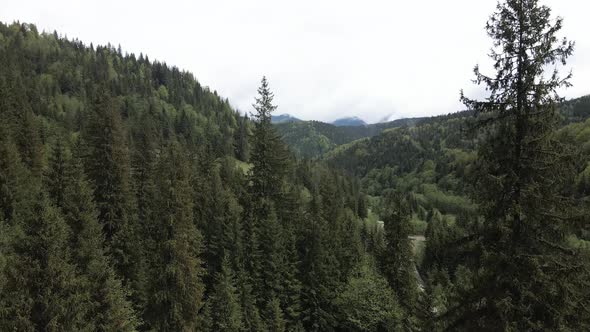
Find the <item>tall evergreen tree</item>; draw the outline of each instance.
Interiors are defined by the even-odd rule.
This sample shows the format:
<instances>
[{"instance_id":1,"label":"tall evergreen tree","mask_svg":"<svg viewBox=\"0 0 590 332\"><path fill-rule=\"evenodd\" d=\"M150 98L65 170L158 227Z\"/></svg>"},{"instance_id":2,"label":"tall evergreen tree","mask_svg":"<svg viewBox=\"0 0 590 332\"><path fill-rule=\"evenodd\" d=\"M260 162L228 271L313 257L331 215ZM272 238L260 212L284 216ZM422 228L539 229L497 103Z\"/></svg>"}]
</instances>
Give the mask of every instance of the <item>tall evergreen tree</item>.
<instances>
[{"instance_id":1,"label":"tall evergreen tree","mask_svg":"<svg viewBox=\"0 0 590 332\"><path fill-rule=\"evenodd\" d=\"M124 132L118 106L116 101L104 86L97 90L94 106L84 133L84 137L88 150L86 154L86 170L94 189L95 199L99 214L99 219L103 225L107 240L111 242L113 238L130 220L130 211L129 162Z\"/></svg>"},{"instance_id":2,"label":"tall evergreen tree","mask_svg":"<svg viewBox=\"0 0 590 332\"><path fill-rule=\"evenodd\" d=\"M83 155L86 173L94 191L94 198L97 208L99 221L102 225L110 255L114 260L117 273L122 276L125 285L134 289L137 294L141 293L142 266L144 259L141 229L138 223L131 183L130 157L125 128L121 116L119 100L113 96L108 88L99 83L96 89L91 111L88 117L88 123L82 132L82 136L86 149Z\"/></svg>"},{"instance_id":3,"label":"tall evergreen tree","mask_svg":"<svg viewBox=\"0 0 590 332\"><path fill-rule=\"evenodd\" d=\"M406 328L413 329L415 324L412 321L412 316L416 309L418 293L418 286L415 277L415 269L413 260L412 247L411 241L408 237L411 233L412 228L410 222L411 210L406 200L402 198L400 194L391 194L386 199L387 206L384 218L384 228L385 246L384 250L381 254L381 266L383 273L391 288L397 293L397 297L402 307L406 312L405 322Z\"/></svg>"},{"instance_id":4,"label":"tall evergreen tree","mask_svg":"<svg viewBox=\"0 0 590 332\"><path fill-rule=\"evenodd\" d=\"M82 284L81 279L71 261L69 242L69 230L58 210L51 206L45 193L39 189L32 204L15 215L14 224L10 229L12 254L8 256L5 273L6 277L5 286L0 292L0 327L4 330L39 330L44 331L89 330L94 329L93 322L84 319L91 309L79 289Z\"/></svg>"},{"instance_id":5,"label":"tall evergreen tree","mask_svg":"<svg viewBox=\"0 0 590 332\"><path fill-rule=\"evenodd\" d=\"M248 127L249 119L246 115L242 116L238 116L238 129L236 130L234 142L235 146L235 154L238 159L245 162L249 160L250 152L249 141L248 136L249 138L249 129Z\"/></svg>"},{"instance_id":6,"label":"tall evergreen tree","mask_svg":"<svg viewBox=\"0 0 590 332\"><path fill-rule=\"evenodd\" d=\"M286 147L282 142L271 122L272 112L276 110L277 106L273 105L274 94L270 91L266 77L263 77L258 92L258 96L254 105L256 112L253 116L255 122L252 140L252 145L251 162L253 166L251 170L252 192L256 196L272 198L280 194L283 180L286 173L288 164Z\"/></svg>"},{"instance_id":7,"label":"tall evergreen tree","mask_svg":"<svg viewBox=\"0 0 590 332\"><path fill-rule=\"evenodd\" d=\"M552 19L550 9L535 0L507 0L500 3L485 28L495 44L490 55L496 70L496 76L486 76L475 67L476 82L484 84L491 95L485 101L481 102L462 97L464 103L483 118L481 125L487 125L487 137L479 152L479 165L481 174L477 182L477 198L484 218L482 232L475 237L480 254L479 265L474 266L474 288L462 296L461 306L446 313L450 321L449 330L584 330L589 328L589 315L581 309L588 306L588 260L565 241L571 229L576 211L571 201L560 193L573 165L568 157L569 148L557 142L554 134L558 119L556 104L561 100L557 94L557 89L569 86L568 80L570 76L560 77L556 68L549 76L544 73L549 68L564 63L573 52L573 43L556 37L562 26L562 18Z\"/></svg>"},{"instance_id":8,"label":"tall evergreen tree","mask_svg":"<svg viewBox=\"0 0 590 332\"><path fill-rule=\"evenodd\" d=\"M212 331L241 331L243 327L242 322L241 311L233 274L227 257L223 259L221 270L217 274L215 284L207 301L205 313L209 318L208 330Z\"/></svg>"},{"instance_id":9,"label":"tall evergreen tree","mask_svg":"<svg viewBox=\"0 0 590 332\"><path fill-rule=\"evenodd\" d=\"M238 275L238 288L242 315L243 331L263 331L266 329L261 317L260 312L256 304L256 299L252 291L251 280L246 276L247 272L244 271L243 275Z\"/></svg>"},{"instance_id":10,"label":"tall evergreen tree","mask_svg":"<svg viewBox=\"0 0 590 332\"><path fill-rule=\"evenodd\" d=\"M259 310L268 320L275 311L269 309L270 301L276 299L281 290L281 277L284 255L282 242L283 231L273 206L284 197L284 183L289 164L287 150L271 123L271 114L277 107L272 104L274 95L270 92L267 80L263 77L254 106L256 113L254 114L255 122L252 139L252 152L250 160L253 165L248 176L251 184L248 195L249 200L246 204L246 212L244 220L245 268L250 274L250 280Z\"/></svg>"},{"instance_id":11,"label":"tall evergreen tree","mask_svg":"<svg viewBox=\"0 0 590 332\"><path fill-rule=\"evenodd\" d=\"M133 331L137 325L137 319L126 297L127 293L123 287L120 280L116 277L114 269L104 247L104 237L101 226L97 219L97 215L92 192L83 172L83 167L80 160L69 155L68 151L58 142L50 159L48 174L46 182L53 202L61 211L70 230L69 245L71 249L73 261L76 265L80 274L81 283L78 290L84 297L85 304L89 307L85 321L93 323L94 329L98 331Z\"/></svg>"},{"instance_id":12,"label":"tall evergreen tree","mask_svg":"<svg viewBox=\"0 0 590 332\"><path fill-rule=\"evenodd\" d=\"M162 331L176 331L193 330L197 328L197 314L201 308L204 286L201 280L203 274L200 257L201 245L201 236L193 222L193 205L188 162L182 154L178 143L173 143L165 149L165 153L161 156L157 166L155 221L159 224L154 229L155 233L150 235L154 238L156 249L156 254L153 261L150 278L151 282L150 297L145 315L145 319L150 328Z\"/></svg>"},{"instance_id":13,"label":"tall evergreen tree","mask_svg":"<svg viewBox=\"0 0 590 332\"><path fill-rule=\"evenodd\" d=\"M331 252L326 248L329 237L326 222L321 215L321 204L319 196L316 192L312 198L309 214L305 216L302 236L298 246L302 259L300 272L302 284L301 299L302 305L301 320L306 330L311 331L319 331L330 330L335 324L335 318L331 307L338 278L334 276L335 259Z\"/></svg>"},{"instance_id":14,"label":"tall evergreen tree","mask_svg":"<svg viewBox=\"0 0 590 332\"><path fill-rule=\"evenodd\" d=\"M30 174L26 169L22 162L18 151L10 136L4 128L0 126L0 220L10 224L14 218L16 212L25 202L30 200L32 195L32 186Z\"/></svg>"},{"instance_id":15,"label":"tall evergreen tree","mask_svg":"<svg viewBox=\"0 0 590 332\"><path fill-rule=\"evenodd\" d=\"M359 265L352 274L346 285L336 298L335 302L339 310L339 327L347 331L396 331L401 330L403 326L400 323L403 310L400 309L396 294L391 288L384 277L378 273L371 258L367 256L361 261Z\"/></svg>"},{"instance_id":16,"label":"tall evergreen tree","mask_svg":"<svg viewBox=\"0 0 590 332\"><path fill-rule=\"evenodd\" d=\"M276 298L274 298L268 302L267 307L267 319L268 323L267 324L269 331L275 331L280 332L285 331L286 327L286 323L283 316L283 312L280 305L280 301Z\"/></svg>"},{"instance_id":17,"label":"tall evergreen tree","mask_svg":"<svg viewBox=\"0 0 590 332\"><path fill-rule=\"evenodd\" d=\"M260 249L263 254L260 266L260 282L258 290L258 294L263 298L259 299L265 304L268 304L272 300L276 298L282 291L281 286L281 269L283 262L283 247L281 241L281 229L273 205L267 200L263 200L261 203L268 206L261 208L269 213L260 220L261 225L260 232Z\"/></svg>"}]
</instances>

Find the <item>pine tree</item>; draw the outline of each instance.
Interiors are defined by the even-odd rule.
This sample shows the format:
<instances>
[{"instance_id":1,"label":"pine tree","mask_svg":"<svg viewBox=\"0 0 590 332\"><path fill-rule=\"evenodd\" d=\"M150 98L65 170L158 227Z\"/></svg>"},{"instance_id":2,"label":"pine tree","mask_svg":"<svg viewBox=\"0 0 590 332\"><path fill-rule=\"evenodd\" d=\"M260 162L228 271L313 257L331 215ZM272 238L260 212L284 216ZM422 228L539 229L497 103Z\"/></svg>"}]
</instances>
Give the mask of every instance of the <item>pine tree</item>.
<instances>
[{"instance_id":1,"label":"pine tree","mask_svg":"<svg viewBox=\"0 0 590 332\"><path fill-rule=\"evenodd\" d=\"M159 226L154 228L155 233L151 234L156 246L156 252L151 269L151 275L150 296L145 314L145 320L151 328L163 331L174 331L191 330L196 328L204 290L201 278L203 273L199 256L201 249L201 236L193 222L193 205L188 162L181 153L178 143L174 143L164 149L165 153L161 156L157 166L155 216Z\"/></svg>"},{"instance_id":2,"label":"pine tree","mask_svg":"<svg viewBox=\"0 0 590 332\"><path fill-rule=\"evenodd\" d=\"M283 317L283 313L280 305L280 301L276 297L267 303L267 324L269 331L275 331L280 332L285 331L286 327L286 323Z\"/></svg>"},{"instance_id":3,"label":"pine tree","mask_svg":"<svg viewBox=\"0 0 590 332\"><path fill-rule=\"evenodd\" d=\"M366 197L363 196L365 195L360 195L358 196L357 211L357 216L358 214L359 218L364 219L368 217L368 210L367 206Z\"/></svg>"},{"instance_id":4,"label":"pine tree","mask_svg":"<svg viewBox=\"0 0 590 332\"><path fill-rule=\"evenodd\" d=\"M477 180L477 200L484 218L482 232L473 237L480 250L480 264L473 266L475 287L463 295L460 307L448 310L445 316L451 322L449 330L584 330L589 328L589 315L581 309L588 306L588 260L564 241L573 225L572 218L577 213L571 201L560 193L568 174L573 174L568 156L569 148L557 142L554 133L559 120L555 105L561 100L557 94L557 89L569 86L568 80L571 74L562 79L556 69L547 76L546 68L563 64L573 51L573 43L556 37L562 26L561 18L552 20L550 8L539 4L537 0L507 0L498 4L497 11L490 17L486 30L495 43L490 55L496 70L495 77L486 76L475 67L476 82L484 84L491 95L485 101L481 102L462 97L463 101L483 119L479 126L486 126L486 136L479 152L480 176Z\"/></svg>"},{"instance_id":5,"label":"pine tree","mask_svg":"<svg viewBox=\"0 0 590 332\"><path fill-rule=\"evenodd\" d=\"M411 240L407 237L411 235L410 212L410 208L406 200L401 197L400 194L391 194L386 200L387 207L384 218L384 226L385 248L381 255L381 269L391 288L396 292L400 303L405 310L407 315L406 320L411 320L411 315L416 310L418 290L414 272L415 269L412 257L412 247ZM406 327L410 327L413 324L406 322Z\"/></svg>"},{"instance_id":6,"label":"pine tree","mask_svg":"<svg viewBox=\"0 0 590 332\"><path fill-rule=\"evenodd\" d=\"M14 67L7 67L7 74L8 82L2 82L1 86L0 97L2 101L0 104L0 111L4 117L12 126L7 128L11 133L15 143L17 146L23 163L35 176L39 175L42 169L43 153L43 147L41 143L39 125L37 118L33 111L30 99L27 95L27 88L26 83L23 78Z\"/></svg>"},{"instance_id":7,"label":"pine tree","mask_svg":"<svg viewBox=\"0 0 590 332\"><path fill-rule=\"evenodd\" d=\"M358 265L343 289L338 295L335 301L338 308L339 316L339 326L342 330L353 331L396 331L401 330L401 320L403 310L400 309L398 300L395 293L388 284L387 280L380 274L377 271L376 265L370 257L366 256Z\"/></svg>"},{"instance_id":8,"label":"pine tree","mask_svg":"<svg viewBox=\"0 0 590 332\"><path fill-rule=\"evenodd\" d=\"M302 307L301 320L307 331L319 331L330 330L335 324L335 319L331 305L333 300L338 278L335 272L336 261L333 255L326 247L330 240L327 229L327 224L321 215L321 203L318 193L313 194L309 214L305 216L304 222L302 226L303 230L302 238L298 246L302 259L300 272L302 285L301 298Z\"/></svg>"},{"instance_id":9,"label":"pine tree","mask_svg":"<svg viewBox=\"0 0 590 332\"><path fill-rule=\"evenodd\" d=\"M90 307L85 321L94 323L94 328L98 331L133 331L137 325L137 320L129 302L126 298L127 294L120 281L116 276L111 262L105 251L102 228L97 219L96 209L92 197L92 192L83 172L83 167L80 160L71 156L58 141L51 158L46 182L53 202L61 211L70 230L69 245L71 249L73 261L80 272L81 285L78 291L85 295L85 300Z\"/></svg>"},{"instance_id":10,"label":"pine tree","mask_svg":"<svg viewBox=\"0 0 590 332\"><path fill-rule=\"evenodd\" d=\"M267 199L260 202L265 206L260 209L265 211L265 215L260 221L261 226L260 233L260 250L263 254L260 266L260 280L259 287L257 291L264 306L274 299L282 292L281 283L281 269L283 262L283 246L281 242L281 229L273 205Z\"/></svg>"},{"instance_id":11,"label":"pine tree","mask_svg":"<svg viewBox=\"0 0 590 332\"><path fill-rule=\"evenodd\" d=\"M424 269L428 271L432 268L442 268L446 266L446 261L450 258L446 256L448 247L450 243L449 224L437 209L433 209L429 214L427 219L428 223L425 233L425 237L428 239L425 250L422 265Z\"/></svg>"},{"instance_id":12,"label":"pine tree","mask_svg":"<svg viewBox=\"0 0 590 332\"><path fill-rule=\"evenodd\" d=\"M49 196L57 207L62 207L64 203L64 195L66 192L66 188L68 185L68 176L67 163L66 159L68 158L67 153L64 146L63 146L61 138L58 138L53 149L52 153L49 158L49 162L48 169L45 175L45 180Z\"/></svg>"},{"instance_id":13,"label":"pine tree","mask_svg":"<svg viewBox=\"0 0 590 332\"><path fill-rule=\"evenodd\" d=\"M236 132L236 138L234 139L235 149L235 154L238 159L245 162L249 160L250 153L249 140L248 141L249 134L249 130L248 126L249 120L247 115L241 116L238 115L238 128Z\"/></svg>"},{"instance_id":14,"label":"pine tree","mask_svg":"<svg viewBox=\"0 0 590 332\"><path fill-rule=\"evenodd\" d=\"M278 107L272 104L274 96L272 92L270 92L267 79L263 76L258 92L259 97L256 98L256 102L253 106L257 112L254 115L255 126L253 132L251 162L253 166L251 170L251 176L252 186L251 191L255 196L273 198L281 193L282 183L287 170L288 162L287 150L271 123L272 112Z\"/></svg>"},{"instance_id":15,"label":"pine tree","mask_svg":"<svg viewBox=\"0 0 590 332\"><path fill-rule=\"evenodd\" d=\"M213 283L215 275L220 271L223 259L226 255L231 258L231 267L236 269L241 249L241 243L240 216L242 210L230 190L224 188L218 165L212 165L211 169L200 176L198 182L198 190L195 194L197 197L195 218L198 225L203 234L203 239L207 250L204 254L204 258L207 269L207 275L205 279L205 283L209 289Z\"/></svg>"},{"instance_id":16,"label":"pine tree","mask_svg":"<svg viewBox=\"0 0 590 332\"><path fill-rule=\"evenodd\" d=\"M280 269L281 291L279 298L286 322L289 329L295 328L295 326L300 319L301 307L300 297L301 289L301 283L299 279L300 271L300 257L297 248L297 244L299 229L302 225L305 212L305 208L300 193L301 188L294 186L288 186L285 191L282 199L278 201L275 209L282 231L280 242L282 243L282 265Z\"/></svg>"},{"instance_id":17,"label":"pine tree","mask_svg":"<svg viewBox=\"0 0 590 332\"><path fill-rule=\"evenodd\" d=\"M22 162L17 148L4 128L0 127L0 220L10 224L15 216L15 211L19 209L20 205L23 204L30 199L31 193L28 189L31 187L30 174L25 168Z\"/></svg>"},{"instance_id":18,"label":"pine tree","mask_svg":"<svg viewBox=\"0 0 590 332\"><path fill-rule=\"evenodd\" d=\"M141 228L138 223L135 211L135 204L131 190L130 163L126 136L117 100L106 87L98 85L95 98L86 128L81 132L86 151L80 152L84 157L85 170L94 192L94 199L98 213L98 219L103 227L109 255L113 257L117 274L123 277L124 284L138 292L142 277L142 265L144 260Z\"/></svg>"},{"instance_id":19,"label":"pine tree","mask_svg":"<svg viewBox=\"0 0 590 332\"><path fill-rule=\"evenodd\" d=\"M103 225L107 240L111 242L116 233L120 231L130 219L129 190L129 162L122 122L117 103L106 88L102 87L98 89L95 103L83 136L85 140L88 150L86 154L86 171L94 188L95 199L98 209L100 221Z\"/></svg>"},{"instance_id":20,"label":"pine tree","mask_svg":"<svg viewBox=\"0 0 590 332\"><path fill-rule=\"evenodd\" d=\"M5 288L0 290L0 329L5 330L32 330L53 331L76 330L91 330L95 328L92 322L84 319L91 309L80 290L81 279L72 263L68 244L69 230L58 210L51 206L44 192L40 190L34 196L34 202L24 210L16 213L10 232L10 243L12 254L8 256L5 274Z\"/></svg>"},{"instance_id":21,"label":"pine tree","mask_svg":"<svg viewBox=\"0 0 590 332\"><path fill-rule=\"evenodd\" d=\"M231 270L228 257L223 260L220 272L216 276L216 281L206 305L209 312L211 324L210 331L240 331L242 328L241 310L237 293L234 283L234 276Z\"/></svg>"},{"instance_id":22,"label":"pine tree","mask_svg":"<svg viewBox=\"0 0 590 332\"><path fill-rule=\"evenodd\" d=\"M300 274L299 264L300 264L299 254L297 250L297 241L294 230L284 230L282 242L284 247L283 252L280 281L281 281L281 292L278 296L281 303L281 308L283 308L284 316L288 329L294 328L300 320L301 308L301 282L298 278Z\"/></svg>"},{"instance_id":23,"label":"pine tree","mask_svg":"<svg viewBox=\"0 0 590 332\"><path fill-rule=\"evenodd\" d=\"M238 287L242 317L243 331L262 331L266 330L260 314L260 312L256 304L256 300L254 296L250 282L250 278L246 277L247 272L242 272L238 277Z\"/></svg>"},{"instance_id":24,"label":"pine tree","mask_svg":"<svg viewBox=\"0 0 590 332\"><path fill-rule=\"evenodd\" d=\"M245 209L244 228L244 263L250 279L249 284L254 286L253 290L259 312L266 313L265 317L270 320L268 308L269 303L281 293L281 276L284 257L282 239L283 231L274 209L274 204L281 201L284 195L284 183L289 164L288 151L273 127L271 121L271 114L277 107L272 104L273 96L269 89L267 79L263 77L254 106L257 114L254 114L255 122L252 139L252 152L250 160L253 165L248 176L251 184Z\"/></svg>"}]
</instances>

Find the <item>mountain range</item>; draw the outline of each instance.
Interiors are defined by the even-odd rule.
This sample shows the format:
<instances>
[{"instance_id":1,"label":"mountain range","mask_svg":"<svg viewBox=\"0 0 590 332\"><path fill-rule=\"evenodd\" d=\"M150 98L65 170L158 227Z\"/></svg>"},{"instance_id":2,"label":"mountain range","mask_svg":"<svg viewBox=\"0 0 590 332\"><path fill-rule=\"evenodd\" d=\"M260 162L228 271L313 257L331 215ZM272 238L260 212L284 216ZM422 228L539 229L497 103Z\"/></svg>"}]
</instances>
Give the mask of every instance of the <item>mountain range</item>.
<instances>
[{"instance_id":1,"label":"mountain range","mask_svg":"<svg viewBox=\"0 0 590 332\"><path fill-rule=\"evenodd\" d=\"M336 120L331 123L332 124L336 126L365 126L368 124L363 120L358 117L354 116L352 117L347 117L341 118Z\"/></svg>"},{"instance_id":2,"label":"mountain range","mask_svg":"<svg viewBox=\"0 0 590 332\"><path fill-rule=\"evenodd\" d=\"M340 127L353 127L366 126L368 125L365 121L360 118L356 116L348 117L339 118L329 123L329 124ZM289 123L305 121L287 113L283 113L285 114L273 115L271 120L273 124Z\"/></svg>"}]
</instances>

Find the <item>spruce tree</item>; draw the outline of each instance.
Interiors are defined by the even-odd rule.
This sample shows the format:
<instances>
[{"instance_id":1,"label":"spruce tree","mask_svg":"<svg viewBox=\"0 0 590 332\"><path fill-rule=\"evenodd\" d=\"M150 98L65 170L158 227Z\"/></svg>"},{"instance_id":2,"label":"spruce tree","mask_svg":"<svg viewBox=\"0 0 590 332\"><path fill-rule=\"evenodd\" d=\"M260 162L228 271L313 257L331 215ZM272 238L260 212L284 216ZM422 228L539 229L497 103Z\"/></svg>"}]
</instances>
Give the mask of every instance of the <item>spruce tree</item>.
<instances>
[{"instance_id":1,"label":"spruce tree","mask_svg":"<svg viewBox=\"0 0 590 332\"><path fill-rule=\"evenodd\" d=\"M230 266L237 269L237 262L241 253L241 242L240 217L242 210L230 190L224 188L218 165L213 165L210 170L199 176L195 210L199 210L195 214L196 221L203 235L204 244L208 250L204 253L204 258L207 269L207 275L205 279L205 283L209 289L213 283L216 274L220 271L223 259L227 255L230 259Z\"/></svg>"},{"instance_id":2,"label":"spruce tree","mask_svg":"<svg viewBox=\"0 0 590 332\"><path fill-rule=\"evenodd\" d=\"M331 307L337 283L337 275L334 271L337 262L327 246L330 240L327 222L322 218L321 213L322 204L318 194L313 194L309 213L305 216L303 225L302 236L298 246L302 260L300 269L302 286L301 296L302 310L300 318L307 331L322 331L331 329L335 324L335 318Z\"/></svg>"},{"instance_id":3,"label":"spruce tree","mask_svg":"<svg viewBox=\"0 0 590 332\"><path fill-rule=\"evenodd\" d=\"M270 92L267 80L263 77L254 106L256 113L254 114L255 122L252 139L252 152L250 160L253 165L248 176L250 183L244 221L244 261L246 270L250 275L250 283L253 287L254 294L259 311L269 318L268 304L281 293L281 266L284 258L283 247L281 243L283 230L274 210L274 204L282 200L284 193L284 183L289 164L287 150L271 123L271 114L277 107L272 104L274 95Z\"/></svg>"},{"instance_id":4,"label":"spruce tree","mask_svg":"<svg viewBox=\"0 0 590 332\"><path fill-rule=\"evenodd\" d=\"M446 267L445 262L450 258L445 255L450 244L449 225L447 221L437 209L433 209L429 214L427 218L428 224L425 232L425 236L427 239L422 266L427 271L433 268L441 268Z\"/></svg>"},{"instance_id":5,"label":"spruce tree","mask_svg":"<svg viewBox=\"0 0 590 332\"><path fill-rule=\"evenodd\" d=\"M408 237L411 233L411 225L409 220L411 213L410 208L406 200L402 198L400 194L391 194L386 199L387 206L384 218L384 228L385 246L384 250L381 254L381 268L386 279L393 290L397 293L397 297L402 307L406 312L406 328L412 328L413 325L411 317L416 309L418 290L415 275L415 270L412 253L412 245L411 241Z\"/></svg>"},{"instance_id":6,"label":"spruce tree","mask_svg":"<svg viewBox=\"0 0 590 332\"><path fill-rule=\"evenodd\" d=\"M84 174L81 160L75 156L70 156L69 152L58 142L50 159L50 163L47 175L48 191L52 194L51 199L61 211L70 230L69 245L71 249L73 261L80 273L81 284L78 290L84 296L89 308L86 320L93 323L94 328L98 331L133 331L137 325L137 320L129 302L126 298L128 294L115 274L112 263L107 255L104 245L104 237L101 226L98 220L92 192Z\"/></svg>"},{"instance_id":7,"label":"spruce tree","mask_svg":"<svg viewBox=\"0 0 590 332\"><path fill-rule=\"evenodd\" d=\"M462 295L461 305L448 311L444 316L450 322L449 330L585 330L589 328L589 316L585 310L579 310L588 306L588 259L567 243L566 238L571 232L576 211L570 199L561 194L563 186L571 172L572 163L568 156L569 147L556 142L554 133L559 120L556 105L562 100L556 90L569 86L570 75L561 78L556 67L564 63L573 52L573 43L558 38L557 34L563 26L561 18L553 19L549 8L539 4L538 0L507 0L501 2L485 27L494 44L490 54L496 72L495 76L487 76L475 68L476 82L484 84L490 94L484 102L461 98L480 117L485 141L480 147L478 164L481 172L477 182L477 199L484 221L481 232L474 237L481 256L474 267L474 288ZM547 75L545 70L555 68Z\"/></svg>"},{"instance_id":8,"label":"spruce tree","mask_svg":"<svg viewBox=\"0 0 590 332\"><path fill-rule=\"evenodd\" d=\"M131 189L129 150L118 101L105 86L99 85L96 89L94 100L91 111L88 117L88 123L82 132L82 138L86 149L83 153L85 170L94 192L94 199L98 213L98 219L103 228L109 254L113 257L117 273L122 276L126 285L136 288L140 282L143 258L142 251L142 236L135 211L135 205Z\"/></svg>"},{"instance_id":9,"label":"spruce tree","mask_svg":"<svg viewBox=\"0 0 590 332\"><path fill-rule=\"evenodd\" d=\"M193 195L190 185L190 168L187 161L181 151L178 143L173 143L166 147L157 165L155 215L155 220L158 224L151 236L155 244L155 256L151 268L148 306L145 313L145 319L150 328L162 331L174 331L193 330L197 328L198 313L201 308L204 286L201 280L203 274L200 257L201 247L201 236L193 222Z\"/></svg>"},{"instance_id":10,"label":"spruce tree","mask_svg":"<svg viewBox=\"0 0 590 332\"><path fill-rule=\"evenodd\" d=\"M94 188L94 193L99 215L99 219L103 225L107 240L111 242L113 238L129 221L130 215L129 159L122 121L116 101L105 87L99 87L96 96L92 111L89 116L88 123L83 134L87 147L85 169Z\"/></svg>"},{"instance_id":11,"label":"spruce tree","mask_svg":"<svg viewBox=\"0 0 590 332\"><path fill-rule=\"evenodd\" d=\"M5 288L0 290L0 329L5 330L39 330L44 331L89 330L95 329L94 322L86 320L87 314L92 310L79 288L84 284L71 260L71 251L69 247L69 230L58 210L51 205L45 193L39 188L31 205L16 213L9 231L11 252L6 263L5 278Z\"/></svg>"},{"instance_id":12,"label":"spruce tree","mask_svg":"<svg viewBox=\"0 0 590 332\"><path fill-rule=\"evenodd\" d=\"M342 330L351 331L397 331L402 329L401 320L403 310L400 309L399 302L395 293L388 284L387 280L378 272L372 257L366 256L355 269L345 286L335 300L339 315L339 326Z\"/></svg>"},{"instance_id":13,"label":"spruce tree","mask_svg":"<svg viewBox=\"0 0 590 332\"><path fill-rule=\"evenodd\" d=\"M263 254L260 266L260 281L258 293L261 297L262 302L266 305L272 300L276 298L282 291L281 284L281 269L283 262L283 246L281 242L281 229L273 206L267 199L260 202L266 206L262 208L268 214L260 220L262 226L260 230L260 249Z\"/></svg>"},{"instance_id":14,"label":"spruce tree","mask_svg":"<svg viewBox=\"0 0 590 332\"><path fill-rule=\"evenodd\" d=\"M11 223L19 206L30 199L31 193L28 189L31 187L30 174L26 169L22 162L16 146L4 128L0 126L0 219L9 224Z\"/></svg>"},{"instance_id":15,"label":"spruce tree","mask_svg":"<svg viewBox=\"0 0 590 332\"><path fill-rule=\"evenodd\" d=\"M251 162L253 166L251 170L251 177L252 185L251 192L256 196L271 198L278 196L281 193L282 183L287 170L288 162L287 150L271 123L272 113L276 110L277 106L273 105L274 94L270 91L267 79L263 76L258 92L258 96L254 105L256 112L253 116L255 122L252 139L252 143Z\"/></svg>"},{"instance_id":16,"label":"spruce tree","mask_svg":"<svg viewBox=\"0 0 590 332\"><path fill-rule=\"evenodd\" d=\"M221 270L217 273L215 283L207 301L206 306L210 320L210 331L239 331L243 328L241 311L233 274L229 263L229 259L225 257L222 263Z\"/></svg>"},{"instance_id":17,"label":"spruce tree","mask_svg":"<svg viewBox=\"0 0 590 332\"><path fill-rule=\"evenodd\" d=\"M249 159L250 151L248 135L249 137L249 130L248 126L249 122L247 115L241 116L238 115L238 129L236 130L234 142L235 146L235 152L236 158L242 161L247 162Z\"/></svg>"},{"instance_id":18,"label":"spruce tree","mask_svg":"<svg viewBox=\"0 0 590 332\"><path fill-rule=\"evenodd\" d=\"M261 317L260 312L256 304L256 299L253 293L250 278L247 277L247 271L238 276L238 287L242 317L243 331L265 331L265 326Z\"/></svg>"},{"instance_id":19,"label":"spruce tree","mask_svg":"<svg viewBox=\"0 0 590 332\"><path fill-rule=\"evenodd\" d=\"M276 297L267 303L267 324L269 331L274 331L281 332L285 331L286 327L286 323L283 316L283 312L280 305L280 301Z\"/></svg>"}]
</instances>

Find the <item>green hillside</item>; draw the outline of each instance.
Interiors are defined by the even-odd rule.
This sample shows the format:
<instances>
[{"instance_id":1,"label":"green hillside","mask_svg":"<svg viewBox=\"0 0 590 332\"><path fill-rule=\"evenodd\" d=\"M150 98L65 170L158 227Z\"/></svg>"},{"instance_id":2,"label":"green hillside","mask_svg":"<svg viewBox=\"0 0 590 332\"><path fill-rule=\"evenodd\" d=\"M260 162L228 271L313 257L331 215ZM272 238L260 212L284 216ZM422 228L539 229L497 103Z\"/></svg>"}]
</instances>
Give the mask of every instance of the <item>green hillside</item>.
<instances>
[{"instance_id":1,"label":"green hillside","mask_svg":"<svg viewBox=\"0 0 590 332\"><path fill-rule=\"evenodd\" d=\"M363 189L371 196L381 196L386 191L394 189L413 194L419 206L427 210L435 208L445 214L473 213L474 208L467 198L471 173L474 167L478 146L478 138L472 130L475 119L471 114L463 112L450 115L420 119L412 126L402 126L385 130L377 135L334 147L325 156L325 160L331 165L341 168L362 179ZM580 164L584 166L590 154L587 148L588 142L584 133L590 117L590 95L568 101L560 105L561 121L560 138L570 140L580 148ZM582 184L578 180L576 187L583 188ZM578 189L579 193L584 193L586 189ZM578 168L577 172L582 172L583 168Z\"/></svg>"},{"instance_id":2,"label":"green hillside","mask_svg":"<svg viewBox=\"0 0 590 332\"><path fill-rule=\"evenodd\" d=\"M373 124L365 126L338 126L318 121L301 121L286 123L280 123L275 125L284 140L296 156L304 158L316 158L321 157L336 147L359 139L376 135L385 129L411 125L421 120L420 118L410 118L408 119L401 119L389 122Z\"/></svg>"},{"instance_id":3,"label":"green hillside","mask_svg":"<svg viewBox=\"0 0 590 332\"><path fill-rule=\"evenodd\" d=\"M263 76L256 90L246 82L253 102L249 117L232 108L233 103L177 67L107 45L95 45L44 32L27 23L0 24L0 331L180 331L279 332L436 331L590 331L590 170L590 95L566 101L558 95L570 85L572 74L561 68L574 53L574 43L560 35L563 21L537 0L500 0L485 26L492 48L484 51L493 65L484 72L475 65L473 84L464 91L486 91L482 100L460 91L464 111L440 116L405 119L370 125L353 116L331 124L298 120L287 114L275 116L274 82ZM329 81L312 77L313 85L294 80L302 90L290 91L283 75L293 74L291 58L273 67L280 54L301 55L290 48L274 53L274 34L266 30L284 23L299 52L298 35L287 20L275 20L300 6L279 11L264 5L270 16L256 22L255 42L238 45L246 53L254 47L265 56L240 59L282 75L276 90L294 105L317 105L320 97L335 105L380 105L385 99L368 102L349 93L340 101L338 91L312 92ZM336 68L337 63L318 61L310 69L339 69L343 75L330 79L349 91L357 85L373 89L376 65L351 61L368 75L349 75L349 68ZM406 49L410 62L388 61L414 71L428 69L429 78L453 81L463 74L443 75ZM169 41L202 45L198 52L210 52L202 33L187 32L193 37ZM242 84L227 85L226 71L220 73L220 80L243 104ZM327 20L328 37L349 35ZM416 97L416 91L381 86L377 91L392 91ZM378 78L416 79L382 72ZM408 28L411 37L432 48ZM436 92L421 80L422 91ZM462 49L445 48L453 56ZM217 27L206 34L217 38ZM233 52L217 58L227 61ZM368 38L366 47L379 40Z\"/></svg>"},{"instance_id":4,"label":"green hillside","mask_svg":"<svg viewBox=\"0 0 590 332\"><path fill-rule=\"evenodd\" d=\"M254 122L242 117L216 92L203 87L191 74L164 63L150 61L146 55L127 54L110 46L96 46L37 31L35 25L15 23L10 25L0 24L0 261L0 331L210 331L357 330L357 326L394 329L411 314L377 268L375 251L369 247L362 217L368 215L358 180L318 163L298 162L291 156L271 124L272 98L266 79L261 84ZM363 284L363 293L357 293L357 284Z\"/></svg>"}]
</instances>

